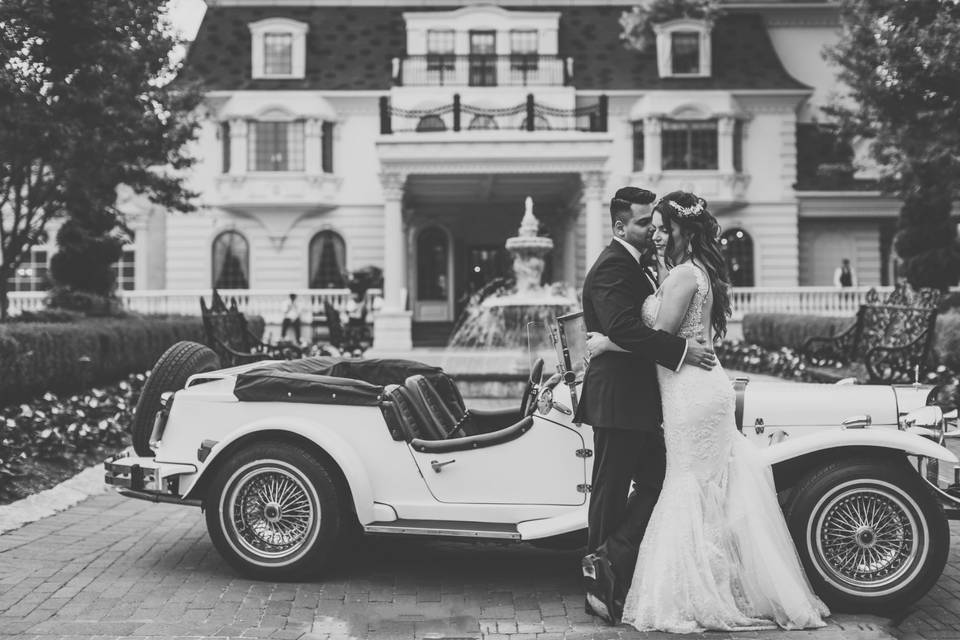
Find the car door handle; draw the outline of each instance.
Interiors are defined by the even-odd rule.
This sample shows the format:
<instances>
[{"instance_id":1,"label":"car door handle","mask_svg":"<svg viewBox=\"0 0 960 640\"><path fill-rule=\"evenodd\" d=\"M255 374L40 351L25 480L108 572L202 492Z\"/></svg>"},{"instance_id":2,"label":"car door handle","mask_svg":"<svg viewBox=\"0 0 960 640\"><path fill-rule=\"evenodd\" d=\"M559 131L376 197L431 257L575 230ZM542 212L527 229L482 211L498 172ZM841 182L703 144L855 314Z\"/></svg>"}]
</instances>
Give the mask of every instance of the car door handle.
<instances>
[{"instance_id":1,"label":"car door handle","mask_svg":"<svg viewBox=\"0 0 960 640\"><path fill-rule=\"evenodd\" d=\"M432 460L430 463L432 468L436 473L440 473L443 467L447 465L451 464L455 462L455 460L451 460L442 462L436 460Z\"/></svg>"}]
</instances>

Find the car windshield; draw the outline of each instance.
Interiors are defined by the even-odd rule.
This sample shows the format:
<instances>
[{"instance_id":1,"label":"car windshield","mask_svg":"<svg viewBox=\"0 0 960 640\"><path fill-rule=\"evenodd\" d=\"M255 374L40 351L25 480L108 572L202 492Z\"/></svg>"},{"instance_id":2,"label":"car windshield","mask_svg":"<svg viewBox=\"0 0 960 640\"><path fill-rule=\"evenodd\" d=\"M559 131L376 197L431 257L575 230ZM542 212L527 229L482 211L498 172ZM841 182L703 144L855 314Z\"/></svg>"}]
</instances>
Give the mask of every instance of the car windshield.
<instances>
[{"instance_id":1,"label":"car windshield","mask_svg":"<svg viewBox=\"0 0 960 640\"><path fill-rule=\"evenodd\" d=\"M554 341L557 361L560 365L561 372L565 374L571 372L575 374L578 381L582 380L586 365L586 328L584 323L582 310L557 317Z\"/></svg>"}]
</instances>

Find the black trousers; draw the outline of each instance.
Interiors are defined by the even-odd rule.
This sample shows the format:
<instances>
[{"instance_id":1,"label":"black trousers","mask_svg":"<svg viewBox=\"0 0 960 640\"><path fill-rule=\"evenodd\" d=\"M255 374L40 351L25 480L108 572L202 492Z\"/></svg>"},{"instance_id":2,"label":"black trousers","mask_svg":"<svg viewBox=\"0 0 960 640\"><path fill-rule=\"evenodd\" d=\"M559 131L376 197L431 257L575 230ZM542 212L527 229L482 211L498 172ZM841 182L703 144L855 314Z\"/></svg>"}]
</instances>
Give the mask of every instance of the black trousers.
<instances>
[{"instance_id":1,"label":"black trousers","mask_svg":"<svg viewBox=\"0 0 960 640\"><path fill-rule=\"evenodd\" d=\"M301 323L300 319L295 319L285 318L282 320L281 333L281 339L284 339L288 329L292 328L296 341L299 342L301 334Z\"/></svg>"},{"instance_id":2,"label":"black trousers","mask_svg":"<svg viewBox=\"0 0 960 640\"><path fill-rule=\"evenodd\" d=\"M666 463L663 434L661 429L629 430L594 428L594 461L588 518L588 550L605 554L610 561L617 580L616 596L625 596L631 582L640 543L662 488ZM632 482L635 490L628 495Z\"/></svg>"}]
</instances>

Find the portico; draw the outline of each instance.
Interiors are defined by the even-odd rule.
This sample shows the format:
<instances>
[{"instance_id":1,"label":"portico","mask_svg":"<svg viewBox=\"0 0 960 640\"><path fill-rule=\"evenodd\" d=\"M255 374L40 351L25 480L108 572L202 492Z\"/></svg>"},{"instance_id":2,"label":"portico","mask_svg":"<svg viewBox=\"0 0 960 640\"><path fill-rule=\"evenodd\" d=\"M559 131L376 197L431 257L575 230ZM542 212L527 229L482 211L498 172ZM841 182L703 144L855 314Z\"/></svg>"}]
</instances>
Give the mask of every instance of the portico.
<instances>
[{"instance_id":1,"label":"portico","mask_svg":"<svg viewBox=\"0 0 960 640\"><path fill-rule=\"evenodd\" d=\"M611 138L607 133L572 131L546 131L518 136L516 132L481 132L392 134L377 140L384 204L384 304L375 321L376 350L399 351L411 348L412 321L454 320L469 293L487 278L498 276L496 264L506 238L515 234L523 212L523 198L531 196L545 233L554 239L556 249L547 278L579 285L585 266L602 250L604 239L604 206ZM432 280L419 272L429 259Z\"/></svg>"}]
</instances>

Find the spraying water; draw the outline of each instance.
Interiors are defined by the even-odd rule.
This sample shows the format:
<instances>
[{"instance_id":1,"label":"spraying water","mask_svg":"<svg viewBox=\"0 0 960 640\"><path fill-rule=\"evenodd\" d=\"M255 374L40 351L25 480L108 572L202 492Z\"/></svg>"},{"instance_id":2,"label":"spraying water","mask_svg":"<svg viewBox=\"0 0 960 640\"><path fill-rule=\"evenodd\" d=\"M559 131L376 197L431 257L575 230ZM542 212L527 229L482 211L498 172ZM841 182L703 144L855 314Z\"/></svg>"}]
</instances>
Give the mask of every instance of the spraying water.
<instances>
[{"instance_id":1,"label":"spraying water","mask_svg":"<svg viewBox=\"0 0 960 640\"><path fill-rule=\"evenodd\" d=\"M508 238L505 245L512 255L515 284L511 286L503 284L484 297L471 300L461 317L448 345L452 348L481 349L526 347L528 338L527 325L532 322L540 329L530 332L534 347L549 346L548 334L542 327L552 326L555 317L575 310L578 306L575 293L567 283L541 284L544 267L544 256L554 248L551 238L538 236L539 223L533 213L533 200L528 196L525 200L525 211L517 236Z\"/></svg>"}]
</instances>

